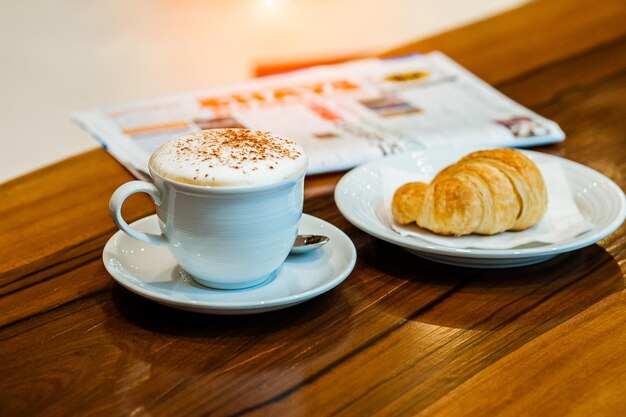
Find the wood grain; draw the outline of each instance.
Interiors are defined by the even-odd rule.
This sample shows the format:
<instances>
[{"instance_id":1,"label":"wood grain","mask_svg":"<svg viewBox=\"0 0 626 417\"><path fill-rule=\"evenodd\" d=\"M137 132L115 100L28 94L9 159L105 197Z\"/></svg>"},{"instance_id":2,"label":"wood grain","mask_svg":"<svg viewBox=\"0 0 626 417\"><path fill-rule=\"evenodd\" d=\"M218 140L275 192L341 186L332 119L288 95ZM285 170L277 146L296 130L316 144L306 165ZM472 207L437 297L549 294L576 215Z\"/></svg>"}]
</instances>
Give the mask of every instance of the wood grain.
<instances>
[{"instance_id":1,"label":"wood grain","mask_svg":"<svg viewBox=\"0 0 626 417\"><path fill-rule=\"evenodd\" d=\"M563 59L594 49L600 45L622 37L626 34L626 27L622 24L626 18L626 6L622 0L604 0L593 4L580 1L534 1L520 8L468 26L388 51L386 55L390 56L435 50L441 50L453 57L459 63L490 83L495 84L514 78Z\"/></svg>"},{"instance_id":2,"label":"wood grain","mask_svg":"<svg viewBox=\"0 0 626 417\"><path fill-rule=\"evenodd\" d=\"M473 270L440 265L416 257L359 231L340 216L331 193L339 174L307 178L305 211L334 223L351 237L359 251L356 269L340 287L309 302L287 310L245 317L217 317L186 313L154 304L114 284L101 263L102 247L115 228L108 216L107 202L112 190L132 177L102 150L86 153L0 186L0 348L0 415L130 415L134 416L195 415L313 415L317 416L404 415L625 415L626 302L625 298L626 226L594 245L535 266L506 270ZM625 10L622 2L605 1L588 8L587 2L534 2L519 10L418 43L401 51L440 49L493 82L508 95L559 123L569 136L564 143L540 149L578 161L605 173L624 188L626 183L626 31L616 20ZM132 197L125 206L125 217L131 221L154 211L148 198ZM539 22L552 31L535 31L524 43L518 38ZM490 37L496 37L479 60L474 55ZM521 56L527 59L521 66L510 64ZM580 12L579 19L564 19Z\"/></svg>"}]
</instances>

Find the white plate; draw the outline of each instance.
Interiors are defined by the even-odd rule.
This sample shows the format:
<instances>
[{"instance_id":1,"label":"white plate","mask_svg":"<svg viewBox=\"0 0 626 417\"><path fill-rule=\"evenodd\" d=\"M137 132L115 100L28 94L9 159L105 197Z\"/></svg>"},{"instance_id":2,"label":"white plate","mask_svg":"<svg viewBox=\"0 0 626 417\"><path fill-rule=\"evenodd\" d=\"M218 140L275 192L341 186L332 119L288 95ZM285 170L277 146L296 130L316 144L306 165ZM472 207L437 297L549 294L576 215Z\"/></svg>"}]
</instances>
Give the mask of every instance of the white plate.
<instances>
[{"instance_id":1,"label":"white plate","mask_svg":"<svg viewBox=\"0 0 626 417\"><path fill-rule=\"evenodd\" d=\"M304 213L299 230L299 234L319 234L328 236L331 240L320 249L306 254L289 256L272 281L255 287L241 290L216 290L199 285L180 268L166 247L149 245L133 239L119 231L110 238L103 251L104 266L117 282L131 291L159 303L184 310L213 314L251 314L281 309L301 303L319 295L337 286L351 273L356 261L356 250L350 239L340 230L329 223ZM160 233L156 214L133 222L133 227L145 232Z\"/></svg>"},{"instance_id":2,"label":"white plate","mask_svg":"<svg viewBox=\"0 0 626 417\"><path fill-rule=\"evenodd\" d=\"M591 230L570 239L552 244L543 244L539 243L511 249L494 250L486 249L457 249L431 243L415 237L404 237L391 229L386 220L381 181L381 168L392 168L431 174L435 174L448 165L455 162L470 151L466 149L429 149L411 153L392 156L374 161L354 169L346 174L337 185L335 192L336 204L343 215L358 228L378 238L403 247L416 255L439 262L466 267L501 268L528 265L544 261L562 253L588 246L604 238L620 227L626 215L626 203L623 191L611 180L594 170L583 165L561 158L537 152L523 151L527 156L538 162L559 161L576 203L583 216L594 225Z\"/></svg>"}]
</instances>

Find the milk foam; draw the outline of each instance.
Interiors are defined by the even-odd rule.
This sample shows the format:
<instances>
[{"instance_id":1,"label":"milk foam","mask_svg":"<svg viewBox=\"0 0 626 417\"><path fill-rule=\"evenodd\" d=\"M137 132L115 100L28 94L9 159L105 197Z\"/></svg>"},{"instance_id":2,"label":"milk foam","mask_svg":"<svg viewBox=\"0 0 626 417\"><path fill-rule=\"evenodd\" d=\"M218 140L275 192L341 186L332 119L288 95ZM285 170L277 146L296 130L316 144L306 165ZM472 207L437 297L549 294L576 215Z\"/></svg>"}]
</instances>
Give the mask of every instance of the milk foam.
<instances>
[{"instance_id":1,"label":"milk foam","mask_svg":"<svg viewBox=\"0 0 626 417\"><path fill-rule=\"evenodd\" d=\"M307 165L307 158L301 146L293 141L265 132L242 129L212 129L197 132L180 137L161 146L152 156L149 163L151 170L162 177L176 181L195 185L225 187L251 186L272 184L296 175L304 171Z\"/></svg>"}]
</instances>

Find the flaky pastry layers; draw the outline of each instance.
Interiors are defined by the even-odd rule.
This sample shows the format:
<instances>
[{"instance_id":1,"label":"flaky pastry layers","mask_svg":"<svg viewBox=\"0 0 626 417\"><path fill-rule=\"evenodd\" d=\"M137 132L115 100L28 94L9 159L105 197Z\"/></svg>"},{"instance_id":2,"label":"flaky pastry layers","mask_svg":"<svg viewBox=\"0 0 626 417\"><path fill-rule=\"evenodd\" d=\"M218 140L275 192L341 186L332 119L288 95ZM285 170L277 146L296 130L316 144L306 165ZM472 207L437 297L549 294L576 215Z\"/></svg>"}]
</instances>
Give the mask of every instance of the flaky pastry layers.
<instances>
[{"instance_id":1,"label":"flaky pastry layers","mask_svg":"<svg viewBox=\"0 0 626 417\"><path fill-rule=\"evenodd\" d=\"M414 222L419 226L439 234L460 236L472 233L490 235L509 230L524 230L539 222L546 210L548 201L546 188L542 177L537 167L530 159L520 152L512 149L496 149L474 152L464 157L456 163L444 169L428 184L417 182L405 184L396 190L392 203L393 218L400 224L408 224Z\"/></svg>"}]
</instances>

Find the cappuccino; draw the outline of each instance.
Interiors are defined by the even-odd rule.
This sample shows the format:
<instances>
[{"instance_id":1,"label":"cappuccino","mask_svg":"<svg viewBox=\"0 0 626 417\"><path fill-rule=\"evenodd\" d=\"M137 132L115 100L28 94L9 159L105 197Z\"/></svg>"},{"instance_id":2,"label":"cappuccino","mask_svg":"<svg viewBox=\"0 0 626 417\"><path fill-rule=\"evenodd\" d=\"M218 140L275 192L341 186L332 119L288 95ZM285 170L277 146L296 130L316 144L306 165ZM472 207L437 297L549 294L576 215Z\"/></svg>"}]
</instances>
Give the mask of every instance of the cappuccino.
<instances>
[{"instance_id":1,"label":"cappuccino","mask_svg":"<svg viewBox=\"0 0 626 417\"><path fill-rule=\"evenodd\" d=\"M202 131L181 137L164 145L153 154L149 165L153 182L131 181L119 187L112 196L109 205L111 216L118 227L130 236L148 244L166 245L181 267L199 283L213 288L228 289L244 288L268 282L286 259L297 235L302 214L304 181L307 159L301 147L294 142L268 133L241 129L221 129ZM121 209L126 197L139 192L148 193L155 203L161 234L151 234L132 228L123 219Z\"/></svg>"},{"instance_id":2,"label":"cappuccino","mask_svg":"<svg viewBox=\"0 0 626 417\"><path fill-rule=\"evenodd\" d=\"M162 177L174 181L201 186L224 187L259 186L276 183L300 174L306 169L307 159L301 146L295 142L266 132L243 129L211 129L197 132L183 136L161 146L152 156L149 164L152 171Z\"/></svg>"}]
</instances>

